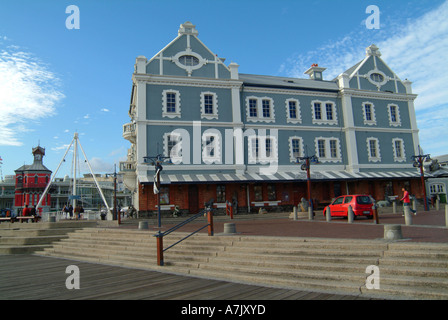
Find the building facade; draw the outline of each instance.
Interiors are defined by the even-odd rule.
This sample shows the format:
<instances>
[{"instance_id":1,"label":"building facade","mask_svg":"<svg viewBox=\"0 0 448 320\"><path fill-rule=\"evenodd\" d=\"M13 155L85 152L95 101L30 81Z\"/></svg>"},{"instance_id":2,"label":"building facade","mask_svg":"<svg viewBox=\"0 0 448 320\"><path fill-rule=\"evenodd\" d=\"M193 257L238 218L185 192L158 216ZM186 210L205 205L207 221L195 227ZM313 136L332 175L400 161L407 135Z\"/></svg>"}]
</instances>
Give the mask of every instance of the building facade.
<instances>
[{"instance_id":1,"label":"building facade","mask_svg":"<svg viewBox=\"0 0 448 320\"><path fill-rule=\"evenodd\" d=\"M31 208L37 205L47 185L51 179L51 171L43 165L43 158L45 155L45 149L39 146L31 150L34 158L33 164L29 165L24 165L16 170L15 171L15 188L14 205L13 210L16 212L21 212L26 205ZM42 201L40 208L44 211L49 211L51 200L51 195L48 193Z\"/></svg>"},{"instance_id":2,"label":"building facade","mask_svg":"<svg viewBox=\"0 0 448 320\"><path fill-rule=\"evenodd\" d=\"M418 152L418 132L414 107L415 95L408 80L402 81L383 61L379 50L374 44L367 48L364 59L331 81L322 80L325 68L313 64L306 72L307 79L279 77L238 73L239 65L233 62L228 65L199 40L197 28L189 22L180 25L177 37L150 59L140 56L136 59L129 112L130 122L123 125L123 137L131 143L127 161L120 163L120 169L127 187L133 191L135 207L141 212L157 210L157 197L154 193L155 168L150 158L160 154L169 159L160 173L160 193L161 209L170 211L175 205L194 214L213 198L214 207L223 208L227 201L234 203L240 212L257 211L262 206L282 210L298 204L303 197L307 198L307 174L301 167L305 157L315 156L319 162L310 165L311 197L318 208L340 194L367 193L379 200L401 193L401 188L406 187L418 197L424 197L417 172L410 157Z\"/></svg>"}]
</instances>

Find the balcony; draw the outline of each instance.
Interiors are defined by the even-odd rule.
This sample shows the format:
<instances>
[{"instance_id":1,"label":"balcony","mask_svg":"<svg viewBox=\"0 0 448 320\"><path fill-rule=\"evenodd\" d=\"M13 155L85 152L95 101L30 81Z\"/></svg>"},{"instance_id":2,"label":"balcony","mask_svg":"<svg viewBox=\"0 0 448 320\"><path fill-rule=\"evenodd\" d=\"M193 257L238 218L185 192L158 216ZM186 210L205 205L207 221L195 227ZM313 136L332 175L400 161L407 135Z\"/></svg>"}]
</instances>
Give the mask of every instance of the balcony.
<instances>
[{"instance_id":1,"label":"balcony","mask_svg":"<svg viewBox=\"0 0 448 320\"><path fill-rule=\"evenodd\" d=\"M128 123L123 125L123 138L124 138L132 143L135 143L136 141L136 124L134 123Z\"/></svg>"},{"instance_id":2,"label":"balcony","mask_svg":"<svg viewBox=\"0 0 448 320\"><path fill-rule=\"evenodd\" d=\"M128 189L132 192L135 191L137 184L136 163L132 161L125 161L119 163L119 174L121 174L123 178L123 182Z\"/></svg>"},{"instance_id":3,"label":"balcony","mask_svg":"<svg viewBox=\"0 0 448 320\"><path fill-rule=\"evenodd\" d=\"M131 161L124 161L119 163L119 169L120 173L124 173L133 172L135 173L136 167L135 162Z\"/></svg>"}]
</instances>

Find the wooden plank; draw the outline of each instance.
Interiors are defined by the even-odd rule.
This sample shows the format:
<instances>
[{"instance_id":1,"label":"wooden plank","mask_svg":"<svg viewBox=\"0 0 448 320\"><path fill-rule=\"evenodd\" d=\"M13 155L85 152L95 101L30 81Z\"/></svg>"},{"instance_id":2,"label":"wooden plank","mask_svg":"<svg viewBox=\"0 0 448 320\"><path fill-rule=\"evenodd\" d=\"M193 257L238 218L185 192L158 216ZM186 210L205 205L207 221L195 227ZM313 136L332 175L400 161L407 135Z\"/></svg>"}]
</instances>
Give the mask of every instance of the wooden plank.
<instances>
[{"instance_id":1,"label":"wooden plank","mask_svg":"<svg viewBox=\"0 0 448 320\"><path fill-rule=\"evenodd\" d=\"M166 299L221 300L264 300L297 299L319 299L350 298L350 296L325 294L269 287L190 277L147 270L126 268L64 259L30 255L0 255L0 299L5 300L17 299L21 300L38 299L65 299L69 300L82 299L97 299L101 300L120 299L131 299L162 300ZM65 272L67 265L77 265L80 270L80 290L70 290L66 288L65 281L69 275Z\"/></svg>"}]
</instances>

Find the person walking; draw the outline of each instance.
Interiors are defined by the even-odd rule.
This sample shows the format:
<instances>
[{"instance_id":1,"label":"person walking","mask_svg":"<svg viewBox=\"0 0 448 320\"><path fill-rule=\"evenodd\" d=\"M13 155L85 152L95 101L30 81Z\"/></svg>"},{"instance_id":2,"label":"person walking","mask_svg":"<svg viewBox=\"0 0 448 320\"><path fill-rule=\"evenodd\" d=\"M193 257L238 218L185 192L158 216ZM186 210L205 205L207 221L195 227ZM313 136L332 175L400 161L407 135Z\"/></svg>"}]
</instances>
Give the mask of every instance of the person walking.
<instances>
[{"instance_id":1,"label":"person walking","mask_svg":"<svg viewBox=\"0 0 448 320\"><path fill-rule=\"evenodd\" d=\"M417 211L411 208L410 205L410 199L409 192L404 188L402 188L403 194L403 198L400 200L403 201L403 208L407 206L409 207L410 211L414 213L415 216L417 213Z\"/></svg>"}]
</instances>

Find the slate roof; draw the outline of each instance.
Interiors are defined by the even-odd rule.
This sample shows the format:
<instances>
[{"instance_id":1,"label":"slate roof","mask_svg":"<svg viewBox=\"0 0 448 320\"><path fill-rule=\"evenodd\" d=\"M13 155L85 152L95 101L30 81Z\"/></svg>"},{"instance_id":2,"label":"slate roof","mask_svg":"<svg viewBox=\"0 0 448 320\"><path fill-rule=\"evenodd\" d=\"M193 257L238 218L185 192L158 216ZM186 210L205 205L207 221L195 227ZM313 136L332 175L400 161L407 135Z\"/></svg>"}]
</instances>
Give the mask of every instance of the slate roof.
<instances>
[{"instance_id":1,"label":"slate roof","mask_svg":"<svg viewBox=\"0 0 448 320\"><path fill-rule=\"evenodd\" d=\"M36 161L31 165L24 165L19 168L15 170L15 172L24 171L41 171L50 172L51 174L51 170L50 170L41 163L43 162Z\"/></svg>"},{"instance_id":2,"label":"slate roof","mask_svg":"<svg viewBox=\"0 0 448 320\"><path fill-rule=\"evenodd\" d=\"M318 80L295 78L284 77L270 76L249 74L245 74L239 73L239 79L243 81L244 86L252 86L269 87L291 89L300 89L318 91L325 91L336 92L340 89L335 81Z\"/></svg>"}]
</instances>

